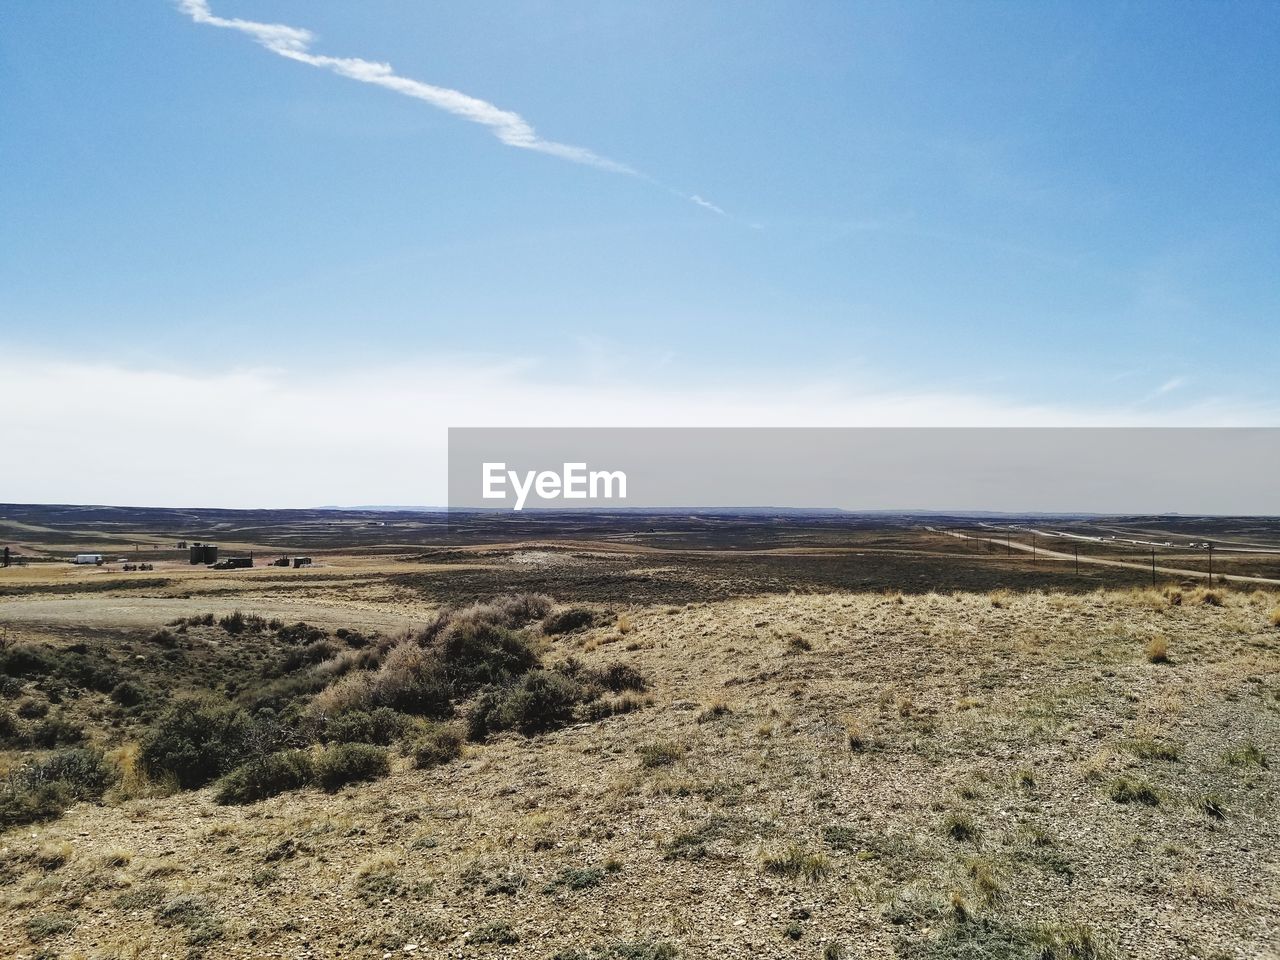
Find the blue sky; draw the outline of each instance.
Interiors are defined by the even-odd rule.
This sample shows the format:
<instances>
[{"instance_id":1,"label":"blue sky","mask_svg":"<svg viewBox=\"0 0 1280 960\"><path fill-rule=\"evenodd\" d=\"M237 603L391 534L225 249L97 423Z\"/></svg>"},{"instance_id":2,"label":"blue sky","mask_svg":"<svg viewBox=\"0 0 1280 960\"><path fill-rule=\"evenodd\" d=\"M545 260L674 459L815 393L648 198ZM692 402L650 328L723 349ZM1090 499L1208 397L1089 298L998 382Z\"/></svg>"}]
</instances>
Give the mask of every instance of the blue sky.
<instances>
[{"instance_id":1,"label":"blue sky","mask_svg":"<svg viewBox=\"0 0 1280 960\"><path fill-rule=\"evenodd\" d=\"M144 401L157 377L192 378L213 390L246 375L282 394L317 383L456 378L451 395L417 397L424 432L503 415L466 383L519 383L542 398L528 408L557 423L577 422L583 404L635 421L700 395L689 416L715 417L750 395L803 422L850 418L951 422L958 408L980 421L1273 422L1280 407L1276 322L1280 306L1280 7L1272 4L561 2L361 3L210 0L210 15L311 30L305 55L360 58L516 113L542 136L633 168L640 177L505 144L489 128L411 97L273 52L245 31L198 20L169 0L124 4L23 3L6 10L0 39L0 348L14 369L103 383ZM41 422L10 422L14 435L38 437Z\"/></svg>"}]
</instances>

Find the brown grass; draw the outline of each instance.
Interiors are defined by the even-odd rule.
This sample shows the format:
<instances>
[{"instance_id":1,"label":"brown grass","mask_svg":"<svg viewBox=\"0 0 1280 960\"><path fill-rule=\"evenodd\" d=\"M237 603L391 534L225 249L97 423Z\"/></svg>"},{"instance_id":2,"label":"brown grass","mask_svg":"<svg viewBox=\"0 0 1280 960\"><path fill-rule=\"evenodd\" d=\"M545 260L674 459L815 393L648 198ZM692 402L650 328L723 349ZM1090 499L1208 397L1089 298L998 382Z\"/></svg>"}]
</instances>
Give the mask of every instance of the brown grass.
<instances>
[{"instance_id":1,"label":"brown grass","mask_svg":"<svg viewBox=\"0 0 1280 960\"><path fill-rule=\"evenodd\" d=\"M1168 638L1163 635L1155 635L1146 643L1145 654L1148 661L1154 664L1165 664L1170 662Z\"/></svg>"}]
</instances>

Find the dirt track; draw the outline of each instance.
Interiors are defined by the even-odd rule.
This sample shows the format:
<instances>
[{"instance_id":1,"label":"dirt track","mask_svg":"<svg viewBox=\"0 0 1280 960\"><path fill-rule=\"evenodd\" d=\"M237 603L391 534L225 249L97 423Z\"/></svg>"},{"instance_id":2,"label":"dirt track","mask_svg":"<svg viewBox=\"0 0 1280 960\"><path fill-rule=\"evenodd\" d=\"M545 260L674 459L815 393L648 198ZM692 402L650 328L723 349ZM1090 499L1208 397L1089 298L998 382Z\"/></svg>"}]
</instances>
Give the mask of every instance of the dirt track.
<instances>
[{"instance_id":1,"label":"dirt track","mask_svg":"<svg viewBox=\"0 0 1280 960\"><path fill-rule=\"evenodd\" d=\"M986 543L1001 544L1024 552L1051 559L1129 569L1148 571L1152 569L1150 564L1076 555L1012 541L1003 541L987 537L979 537L948 530L938 530L929 526L930 531L960 539ZM1267 585L1280 585L1280 579L1232 574L1214 574L1222 580L1237 583ZM1205 571L1155 565L1157 573L1200 580L1206 576Z\"/></svg>"}]
</instances>

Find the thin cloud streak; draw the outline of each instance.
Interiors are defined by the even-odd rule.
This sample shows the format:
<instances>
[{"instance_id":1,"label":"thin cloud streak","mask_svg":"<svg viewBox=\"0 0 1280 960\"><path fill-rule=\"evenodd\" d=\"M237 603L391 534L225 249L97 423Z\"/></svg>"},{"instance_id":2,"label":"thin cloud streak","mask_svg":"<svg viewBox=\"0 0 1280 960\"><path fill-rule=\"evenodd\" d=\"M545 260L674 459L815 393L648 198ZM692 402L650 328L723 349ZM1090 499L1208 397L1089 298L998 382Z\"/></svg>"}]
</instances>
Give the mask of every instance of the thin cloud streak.
<instances>
[{"instance_id":1,"label":"thin cloud streak","mask_svg":"<svg viewBox=\"0 0 1280 960\"><path fill-rule=\"evenodd\" d=\"M727 216L726 211L717 205L707 200L696 194L693 194L687 198L696 205L722 216Z\"/></svg>"},{"instance_id":2,"label":"thin cloud streak","mask_svg":"<svg viewBox=\"0 0 1280 960\"><path fill-rule=\"evenodd\" d=\"M372 84L427 103L436 108L486 127L504 144L654 183L653 179L628 165L611 159L589 149L542 138L531 124L518 114L459 91L430 84L397 74L390 64L349 57L335 57L317 54L311 50L315 35L308 29L218 16L213 13L207 0L177 0L179 8L196 23L232 30L248 35L265 48L279 56L325 70L359 82ZM722 209L698 196L685 196L688 201L722 215Z\"/></svg>"}]
</instances>

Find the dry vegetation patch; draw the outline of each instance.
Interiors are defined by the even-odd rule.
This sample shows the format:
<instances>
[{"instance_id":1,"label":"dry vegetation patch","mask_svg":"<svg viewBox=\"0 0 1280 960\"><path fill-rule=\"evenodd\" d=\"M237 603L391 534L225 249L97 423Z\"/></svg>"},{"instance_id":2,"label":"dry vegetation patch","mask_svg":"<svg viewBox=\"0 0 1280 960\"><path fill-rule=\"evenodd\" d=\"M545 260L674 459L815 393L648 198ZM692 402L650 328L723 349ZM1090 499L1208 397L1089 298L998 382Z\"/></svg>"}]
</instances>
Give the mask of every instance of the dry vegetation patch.
<instances>
[{"instance_id":1,"label":"dry vegetation patch","mask_svg":"<svg viewBox=\"0 0 1280 960\"><path fill-rule=\"evenodd\" d=\"M5 708L24 746L9 753L13 800L33 785L58 784L60 816L5 833L0 859L0 953L98 956L289 955L601 958L754 956L1073 959L1102 957L1263 956L1277 949L1275 885L1257 882L1280 871L1274 744L1280 739L1280 638L1268 619L1275 594L1134 592L779 595L683 605L629 603L626 614L524 598L454 610L405 637L315 635L258 624L185 623L103 661L120 673L96 680L60 651L26 654ZM232 671L180 716L150 698L152 676L134 667L133 650L183 671L187 657ZM84 742L37 749L25 745L32 727L57 711L84 730ZM144 690L134 707L110 696L124 679ZM1166 642L1164 659L1151 656L1153 637Z\"/></svg>"}]
</instances>

